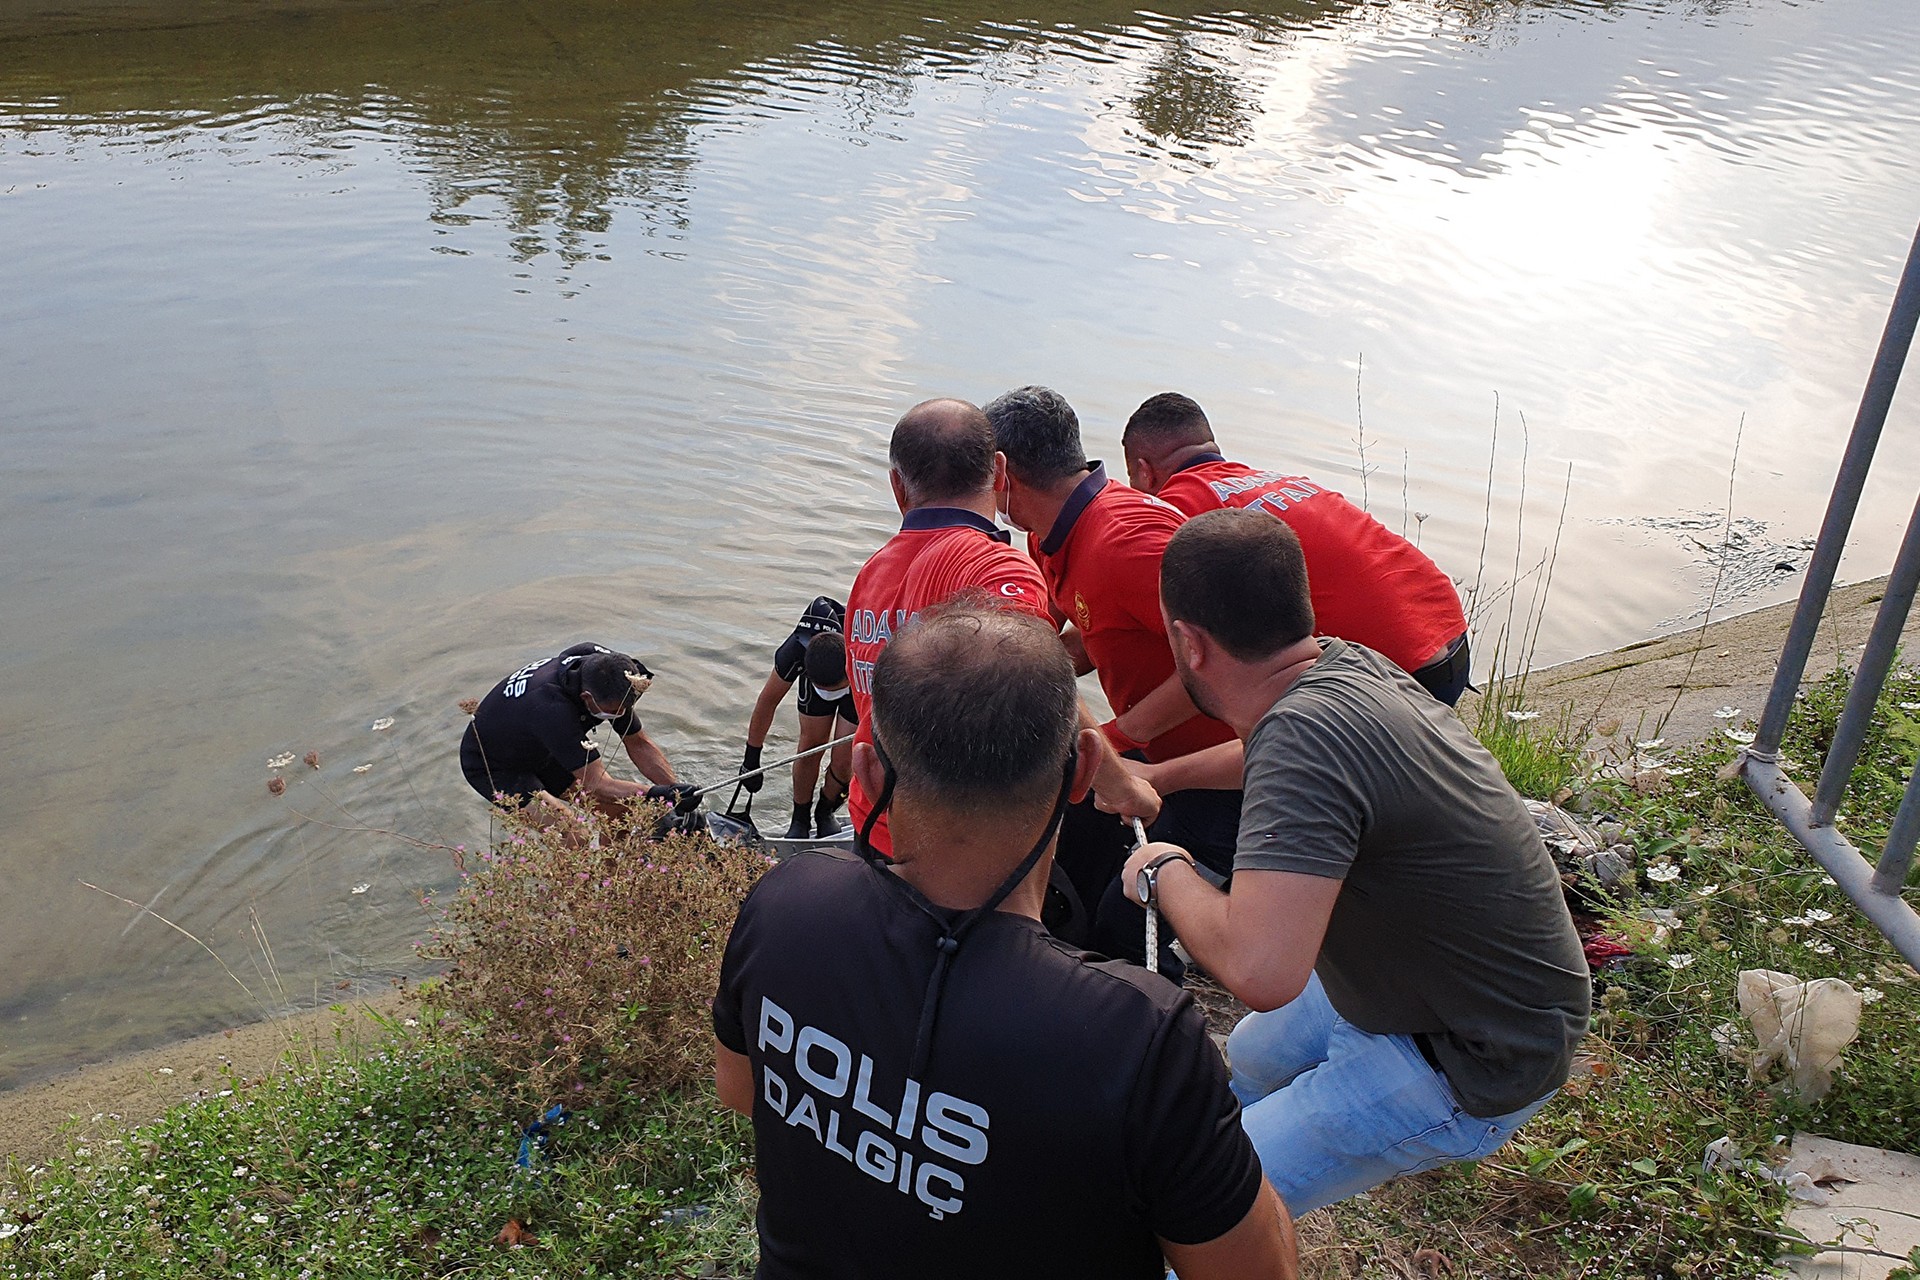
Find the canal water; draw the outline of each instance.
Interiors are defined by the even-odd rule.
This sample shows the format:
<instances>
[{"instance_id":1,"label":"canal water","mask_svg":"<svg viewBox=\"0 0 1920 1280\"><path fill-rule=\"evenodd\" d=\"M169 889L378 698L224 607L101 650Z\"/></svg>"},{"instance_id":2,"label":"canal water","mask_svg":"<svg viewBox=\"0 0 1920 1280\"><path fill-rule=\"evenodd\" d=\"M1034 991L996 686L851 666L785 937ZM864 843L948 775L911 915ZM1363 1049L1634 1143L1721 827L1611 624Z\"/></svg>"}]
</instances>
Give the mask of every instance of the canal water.
<instances>
[{"instance_id":1,"label":"canal water","mask_svg":"<svg viewBox=\"0 0 1920 1280\"><path fill-rule=\"evenodd\" d=\"M1719 577L1724 611L1791 594L1920 208L1920 7L1907 0L1307 0L1238 6L966 3L540 0L289 3L7 0L0 9L0 1083L411 973L422 890L452 883L446 856L407 842L480 843L487 818L457 775L458 702L524 662L586 637L633 649L658 671L647 721L687 777L727 772L772 649L810 596L839 592L894 523L883 474L889 424L916 399L1049 382L1079 407L1092 453L1114 458L1123 418L1147 394L1178 388L1206 405L1229 453L1334 485L1427 548L1479 602L1483 646L1539 593L1541 559L1558 548L1536 659L1564 659L1695 620ZM1883 573L1920 476L1912 389L1892 422L1847 572ZM283 798L268 795L269 758L312 751ZM1739 553L1717 571L1730 490Z\"/></svg>"}]
</instances>

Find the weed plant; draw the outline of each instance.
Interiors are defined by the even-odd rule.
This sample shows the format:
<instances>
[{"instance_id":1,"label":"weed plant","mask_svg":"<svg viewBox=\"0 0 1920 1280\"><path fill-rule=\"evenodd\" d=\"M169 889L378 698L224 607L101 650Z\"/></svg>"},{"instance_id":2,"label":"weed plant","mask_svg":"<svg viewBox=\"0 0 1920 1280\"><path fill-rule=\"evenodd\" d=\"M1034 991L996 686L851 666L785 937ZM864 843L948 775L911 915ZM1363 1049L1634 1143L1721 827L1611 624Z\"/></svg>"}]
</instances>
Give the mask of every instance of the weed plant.
<instances>
[{"instance_id":1,"label":"weed plant","mask_svg":"<svg viewBox=\"0 0 1920 1280\"><path fill-rule=\"evenodd\" d=\"M448 965L434 998L465 1024L467 1051L528 1103L602 1101L684 1087L712 1073L711 1004L724 947L740 902L771 861L764 852L684 834L651 837L659 806L638 805L627 820L583 819L565 828L540 828L517 814L503 817L504 834L461 881L422 953Z\"/></svg>"},{"instance_id":2,"label":"weed plant","mask_svg":"<svg viewBox=\"0 0 1920 1280\"><path fill-rule=\"evenodd\" d=\"M746 1276L754 1266L748 1125L719 1107L709 1088L656 1097L643 1105L576 1111L524 1169L516 1162L525 1125L539 1114L518 1104L466 1052L458 1036L429 1027L394 1027L386 1044L371 1052L343 1048L324 1065L308 1065L253 1085L230 1077L217 1095L36 1172L13 1164L0 1187L0 1280L314 1280L319 1277Z\"/></svg>"},{"instance_id":3,"label":"weed plant","mask_svg":"<svg viewBox=\"0 0 1920 1280\"><path fill-rule=\"evenodd\" d=\"M1638 855L1635 875L1610 893L1588 883L1583 890L1605 933L1631 942L1635 954L1597 973L1594 1027L1563 1094L1501 1151L1482 1163L1396 1184L1332 1211L1339 1246L1319 1275L1350 1275L1347 1260L1399 1258L1417 1274L1416 1253L1434 1253L1456 1273L1480 1276L1741 1277L1774 1274L1782 1252L1808 1250L1782 1223L1789 1199L1777 1182L1753 1172L1704 1169L1706 1146L1726 1136L1744 1160L1779 1161L1797 1130L1900 1151L1920 1149L1920 978L1737 778L1725 775L1745 735L1731 725L1703 745L1670 753L1657 743L1628 744L1630 767L1565 782L1594 822L1617 824ZM1865 1000L1859 1037L1846 1052L1830 1093L1816 1103L1799 1100L1775 1074L1754 1079L1742 1054L1753 1046L1735 999L1737 974L1752 967L1849 981ZM1846 798L1841 826L1873 858L1915 761L1920 675L1904 668L1890 680ZM1796 709L1784 749L1803 788L1810 789L1848 687L1845 672L1810 685ZM1499 728L1492 746L1523 791L1552 798L1536 780L1539 756L1563 750ZM1856 1228L1840 1244L1874 1253L1870 1232ZM1670 930L1652 915L1657 909L1679 920Z\"/></svg>"}]
</instances>

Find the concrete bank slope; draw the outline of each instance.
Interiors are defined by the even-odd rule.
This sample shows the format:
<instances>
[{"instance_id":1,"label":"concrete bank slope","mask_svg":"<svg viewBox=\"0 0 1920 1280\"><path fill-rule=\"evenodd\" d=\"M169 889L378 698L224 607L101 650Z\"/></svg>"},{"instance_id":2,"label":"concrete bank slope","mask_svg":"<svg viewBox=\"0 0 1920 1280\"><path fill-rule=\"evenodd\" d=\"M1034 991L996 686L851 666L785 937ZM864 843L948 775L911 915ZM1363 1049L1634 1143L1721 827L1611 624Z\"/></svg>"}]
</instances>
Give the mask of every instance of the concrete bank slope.
<instances>
[{"instance_id":1,"label":"concrete bank slope","mask_svg":"<svg viewBox=\"0 0 1920 1280\"><path fill-rule=\"evenodd\" d=\"M1525 702L1544 713L1541 725L1566 708L1573 728L1601 726L1618 719L1622 736L1663 737L1671 746L1698 742L1724 728L1759 720L1796 604L1788 602L1627 646L1620 649L1533 672L1527 678ZM1806 679L1817 679L1841 666L1852 667L1866 642L1887 583L1885 577L1833 590L1807 666ZM1906 660L1920 658L1920 612L1915 612L1903 634ZM1474 709L1471 693L1461 704L1461 714L1472 724ZM1713 714L1726 706L1740 710L1738 718L1720 719Z\"/></svg>"},{"instance_id":2,"label":"concrete bank slope","mask_svg":"<svg viewBox=\"0 0 1920 1280\"><path fill-rule=\"evenodd\" d=\"M66 1152L69 1140L88 1146L162 1114L181 1100L215 1095L233 1086L233 1080L259 1080L281 1069L289 1056L330 1055L343 1042L373 1041L382 1034L381 1022L408 1017L404 995L391 990L313 1011L264 1021L130 1054L0 1093L0 1168L10 1156L26 1164L41 1163Z\"/></svg>"}]
</instances>

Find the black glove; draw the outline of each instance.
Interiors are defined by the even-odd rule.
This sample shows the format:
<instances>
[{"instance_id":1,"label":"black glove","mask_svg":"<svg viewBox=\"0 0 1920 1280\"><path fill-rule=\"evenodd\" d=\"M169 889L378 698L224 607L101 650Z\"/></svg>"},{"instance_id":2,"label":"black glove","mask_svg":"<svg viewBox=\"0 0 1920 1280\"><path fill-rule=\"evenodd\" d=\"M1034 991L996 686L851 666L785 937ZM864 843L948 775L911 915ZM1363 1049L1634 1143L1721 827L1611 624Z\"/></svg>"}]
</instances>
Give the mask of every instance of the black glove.
<instances>
[{"instance_id":1,"label":"black glove","mask_svg":"<svg viewBox=\"0 0 1920 1280\"><path fill-rule=\"evenodd\" d=\"M749 745L745 749L739 773L745 774L760 769L762 757L762 747ZM749 794L756 794L765 783L765 773L756 773L752 776L744 779L741 784Z\"/></svg>"},{"instance_id":2,"label":"black glove","mask_svg":"<svg viewBox=\"0 0 1920 1280\"><path fill-rule=\"evenodd\" d=\"M644 795L651 800L669 800L676 812L682 811L683 807L698 806L700 796L698 788L690 783L676 782L651 786Z\"/></svg>"}]
</instances>

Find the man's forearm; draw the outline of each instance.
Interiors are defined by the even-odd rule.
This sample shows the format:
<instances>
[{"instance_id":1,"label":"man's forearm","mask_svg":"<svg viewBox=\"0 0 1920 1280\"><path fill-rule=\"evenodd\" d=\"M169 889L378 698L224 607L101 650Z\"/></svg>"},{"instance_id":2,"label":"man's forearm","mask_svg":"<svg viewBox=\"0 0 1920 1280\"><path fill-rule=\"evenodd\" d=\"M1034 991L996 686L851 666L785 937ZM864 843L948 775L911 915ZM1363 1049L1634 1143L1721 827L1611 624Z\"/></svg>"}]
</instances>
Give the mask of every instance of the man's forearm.
<instances>
[{"instance_id":1,"label":"man's forearm","mask_svg":"<svg viewBox=\"0 0 1920 1280\"><path fill-rule=\"evenodd\" d=\"M1177 672L1116 718L1116 726L1128 737L1137 742L1145 743L1183 724L1198 713Z\"/></svg>"},{"instance_id":2,"label":"man's forearm","mask_svg":"<svg viewBox=\"0 0 1920 1280\"><path fill-rule=\"evenodd\" d=\"M1153 765L1133 767L1163 796L1180 791L1201 789L1241 790L1244 779L1244 744L1237 739Z\"/></svg>"},{"instance_id":3,"label":"man's forearm","mask_svg":"<svg viewBox=\"0 0 1920 1280\"><path fill-rule=\"evenodd\" d=\"M666 784L678 781L663 752L643 732L623 740L628 754L635 767L653 784Z\"/></svg>"},{"instance_id":4,"label":"man's forearm","mask_svg":"<svg viewBox=\"0 0 1920 1280\"><path fill-rule=\"evenodd\" d=\"M773 674L768 680L758 696L750 718L747 734L747 744L751 746L764 746L778 707L791 685Z\"/></svg>"}]
</instances>

